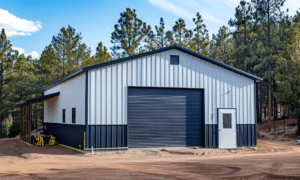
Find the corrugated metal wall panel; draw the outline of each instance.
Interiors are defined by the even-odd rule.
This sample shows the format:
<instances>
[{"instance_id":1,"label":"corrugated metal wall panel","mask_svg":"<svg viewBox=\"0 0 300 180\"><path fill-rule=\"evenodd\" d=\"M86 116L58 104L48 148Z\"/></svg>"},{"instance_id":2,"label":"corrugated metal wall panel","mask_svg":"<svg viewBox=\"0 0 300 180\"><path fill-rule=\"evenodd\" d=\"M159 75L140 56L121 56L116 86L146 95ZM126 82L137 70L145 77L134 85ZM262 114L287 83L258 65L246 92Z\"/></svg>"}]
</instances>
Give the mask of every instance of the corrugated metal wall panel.
<instances>
[{"instance_id":1,"label":"corrugated metal wall panel","mask_svg":"<svg viewBox=\"0 0 300 180\"><path fill-rule=\"evenodd\" d=\"M114 148L127 147L127 126L125 125L89 125L89 134L88 134L90 141L89 146L86 148Z\"/></svg>"},{"instance_id":2,"label":"corrugated metal wall panel","mask_svg":"<svg viewBox=\"0 0 300 180\"><path fill-rule=\"evenodd\" d=\"M90 76L88 77L90 77L89 82L90 80L90 86L91 90L90 97L91 97L90 99L91 107L95 107L95 90L96 92L95 87L95 71L92 71ZM95 124L95 108L92 108L90 114L90 122L88 123L92 124Z\"/></svg>"},{"instance_id":3,"label":"corrugated metal wall panel","mask_svg":"<svg viewBox=\"0 0 300 180\"><path fill-rule=\"evenodd\" d=\"M109 123L107 121L107 109L106 111L107 106L106 102L107 96L106 90L107 85L107 81L106 78L107 80L106 68L103 68L101 72L101 88L100 93L101 91L100 95L102 100L101 103L101 119L100 124L105 124Z\"/></svg>"},{"instance_id":4,"label":"corrugated metal wall panel","mask_svg":"<svg viewBox=\"0 0 300 180\"><path fill-rule=\"evenodd\" d=\"M105 105L107 106L106 110L107 110L106 112L107 124L112 124L111 113L112 115L111 106L112 96L111 92L112 94L111 78L112 74L111 76L111 68L112 67L108 66L106 71L107 73L107 80L106 95L107 95L106 98L106 103ZM91 106L91 110L93 108L95 108ZM116 96L114 93L113 96ZM94 124L89 124L92 125Z\"/></svg>"},{"instance_id":5,"label":"corrugated metal wall panel","mask_svg":"<svg viewBox=\"0 0 300 180\"><path fill-rule=\"evenodd\" d=\"M101 105L101 95L100 97L101 85L100 87L101 83L101 80L100 71L96 71L96 77L95 81L96 87L95 86L96 95L95 99L96 103L96 115L95 113L96 123L94 124L100 124L101 114L100 115Z\"/></svg>"},{"instance_id":6,"label":"corrugated metal wall panel","mask_svg":"<svg viewBox=\"0 0 300 180\"><path fill-rule=\"evenodd\" d=\"M117 113L116 111L117 117L117 122L121 122L119 123L123 124L123 115L122 108L123 104L122 100L123 100L122 96L123 92L123 83L122 79L123 71L123 66L122 64L118 64L118 78L119 80L117 81L118 85L117 92Z\"/></svg>"},{"instance_id":7,"label":"corrugated metal wall panel","mask_svg":"<svg viewBox=\"0 0 300 180\"><path fill-rule=\"evenodd\" d=\"M256 125L254 124L238 124L237 127L237 146L241 147L242 146L256 146L257 144L256 127Z\"/></svg>"},{"instance_id":8,"label":"corrugated metal wall panel","mask_svg":"<svg viewBox=\"0 0 300 180\"><path fill-rule=\"evenodd\" d=\"M85 125L76 125L68 124L52 123L48 123L44 122L43 125L47 127L44 131L44 134L47 135L52 135L57 138L56 139L58 143L81 149L83 149L84 141L84 137ZM79 146L80 144L80 148Z\"/></svg>"},{"instance_id":9,"label":"corrugated metal wall panel","mask_svg":"<svg viewBox=\"0 0 300 180\"><path fill-rule=\"evenodd\" d=\"M205 147L216 148L218 148L218 126L214 124L206 124L205 127Z\"/></svg>"},{"instance_id":10,"label":"corrugated metal wall panel","mask_svg":"<svg viewBox=\"0 0 300 180\"><path fill-rule=\"evenodd\" d=\"M117 93L118 89L117 84L117 76L118 78L117 73L118 73L117 69L117 65L112 65L112 76L111 80L112 88L110 90L112 94L111 97L111 121L113 125L117 123L118 122L117 117L117 110L118 110L116 105L117 101Z\"/></svg>"},{"instance_id":11,"label":"corrugated metal wall panel","mask_svg":"<svg viewBox=\"0 0 300 180\"><path fill-rule=\"evenodd\" d=\"M103 67L89 71L90 76L89 91L90 100L88 105L89 113L89 124L110 125L108 124L118 125L127 124L127 92L126 88L130 86L165 87L181 87L185 88L194 87L205 89L205 124L217 124L217 108L237 108L237 124L255 124L254 110L255 106L253 102L254 93L254 81L245 77L187 54L177 50L171 50L163 52L109 66ZM180 65L170 65L170 55L180 55ZM101 108L100 119L97 117ZM91 80L94 75L96 79ZM98 75L102 76L98 80Z\"/></svg>"}]
</instances>

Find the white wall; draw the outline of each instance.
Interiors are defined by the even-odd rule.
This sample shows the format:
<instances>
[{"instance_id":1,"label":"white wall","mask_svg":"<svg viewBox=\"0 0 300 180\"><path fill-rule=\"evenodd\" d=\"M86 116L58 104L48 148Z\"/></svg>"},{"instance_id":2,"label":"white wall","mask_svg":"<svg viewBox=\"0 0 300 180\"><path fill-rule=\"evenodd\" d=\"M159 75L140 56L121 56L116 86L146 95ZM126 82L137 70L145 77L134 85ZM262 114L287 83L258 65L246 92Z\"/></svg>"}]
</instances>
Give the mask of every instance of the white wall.
<instances>
[{"instance_id":1,"label":"white wall","mask_svg":"<svg viewBox=\"0 0 300 180\"><path fill-rule=\"evenodd\" d=\"M255 108L254 99L255 95L254 84L254 80L248 78L216 65L190 55L178 50L171 50L115 64L88 71L89 80L88 84L88 121L90 125L104 125L109 124L118 125L127 124L127 86L157 87L204 88L205 102L205 124L217 124L217 108L237 108L237 124L255 124ZM170 65L170 55L179 55L179 65Z\"/></svg>"},{"instance_id":2,"label":"white wall","mask_svg":"<svg viewBox=\"0 0 300 180\"><path fill-rule=\"evenodd\" d=\"M56 97L47 100L43 102L45 103L44 110L44 122L55 123L62 123L62 109L67 109L65 110L66 116L66 124L72 124L72 108L76 108L76 124L85 125L85 83L86 73L83 73L71 79L56 86L45 91L44 94L45 95L57 92L60 92L60 95Z\"/></svg>"}]
</instances>

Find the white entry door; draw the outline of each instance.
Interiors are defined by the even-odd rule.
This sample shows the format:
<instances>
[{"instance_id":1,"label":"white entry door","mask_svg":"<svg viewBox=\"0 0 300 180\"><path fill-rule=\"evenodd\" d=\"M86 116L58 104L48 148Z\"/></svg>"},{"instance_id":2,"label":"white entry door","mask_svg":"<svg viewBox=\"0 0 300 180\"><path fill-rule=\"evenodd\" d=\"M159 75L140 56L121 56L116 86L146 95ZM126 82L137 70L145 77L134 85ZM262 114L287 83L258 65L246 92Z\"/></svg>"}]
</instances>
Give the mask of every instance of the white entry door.
<instances>
[{"instance_id":1,"label":"white entry door","mask_svg":"<svg viewBox=\"0 0 300 180\"><path fill-rule=\"evenodd\" d=\"M219 138L219 148L234 148L238 147L236 145L237 140L236 139L236 109L218 109L218 120Z\"/></svg>"}]
</instances>

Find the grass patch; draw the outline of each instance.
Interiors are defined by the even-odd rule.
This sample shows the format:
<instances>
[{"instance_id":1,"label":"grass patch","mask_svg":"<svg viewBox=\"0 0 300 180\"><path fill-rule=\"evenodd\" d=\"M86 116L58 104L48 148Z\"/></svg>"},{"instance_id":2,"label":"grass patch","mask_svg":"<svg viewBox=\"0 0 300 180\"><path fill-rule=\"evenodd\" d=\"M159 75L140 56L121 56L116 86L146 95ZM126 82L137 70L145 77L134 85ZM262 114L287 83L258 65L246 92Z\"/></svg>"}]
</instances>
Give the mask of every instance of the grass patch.
<instances>
[{"instance_id":1,"label":"grass patch","mask_svg":"<svg viewBox=\"0 0 300 180\"><path fill-rule=\"evenodd\" d=\"M20 174L14 173L3 173L3 176L1 177L9 177L16 176L20 176Z\"/></svg>"},{"instance_id":2,"label":"grass patch","mask_svg":"<svg viewBox=\"0 0 300 180\"><path fill-rule=\"evenodd\" d=\"M61 171L65 169L63 169L51 168L47 170L54 171Z\"/></svg>"},{"instance_id":3,"label":"grass patch","mask_svg":"<svg viewBox=\"0 0 300 180\"><path fill-rule=\"evenodd\" d=\"M38 174L31 173L27 175L31 176L36 176Z\"/></svg>"}]
</instances>

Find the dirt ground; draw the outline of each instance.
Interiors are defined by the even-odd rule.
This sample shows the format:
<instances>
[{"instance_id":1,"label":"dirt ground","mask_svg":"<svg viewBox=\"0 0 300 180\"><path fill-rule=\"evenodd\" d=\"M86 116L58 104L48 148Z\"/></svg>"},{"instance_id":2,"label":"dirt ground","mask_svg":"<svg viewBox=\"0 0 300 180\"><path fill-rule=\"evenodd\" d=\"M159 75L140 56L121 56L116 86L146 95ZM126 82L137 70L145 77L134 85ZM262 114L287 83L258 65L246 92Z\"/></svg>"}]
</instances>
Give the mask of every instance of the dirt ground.
<instances>
[{"instance_id":1,"label":"dirt ground","mask_svg":"<svg viewBox=\"0 0 300 180\"><path fill-rule=\"evenodd\" d=\"M96 151L93 156L91 152L84 154L59 146L49 147L51 146L42 147L30 146L16 139L0 139L0 179L120 179L187 179L300 179L300 146L292 142L277 142L259 139L257 147L253 147L230 149L216 149L200 148L196 149L184 148L150 149L132 149L120 151Z\"/></svg>"},{"instance_id":2,"label":"dirt ground","mask_svg":"<svg viewBox=\"0 0 300 180\"><path fill-rule=\"evenodd\" d=\"M269 127L267 122L263 123L264 124L259 124L258 129L258 138L261 139L266 139L276 141L288 141L296 143L296 140L299 140L300 138L299 136L296 136L297 126L297 119L286 119L285 122L285 127L284 124L284 120L281 120L275 121L275 134L274 131L274 122L271 122L271 130L272 131L268 132L268 127ZM284 131L285 128L285 133Z\"/></svg>"}]
</instances>

